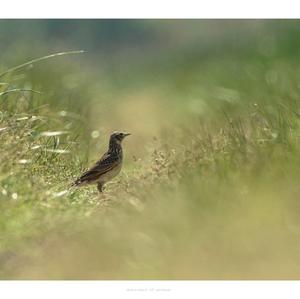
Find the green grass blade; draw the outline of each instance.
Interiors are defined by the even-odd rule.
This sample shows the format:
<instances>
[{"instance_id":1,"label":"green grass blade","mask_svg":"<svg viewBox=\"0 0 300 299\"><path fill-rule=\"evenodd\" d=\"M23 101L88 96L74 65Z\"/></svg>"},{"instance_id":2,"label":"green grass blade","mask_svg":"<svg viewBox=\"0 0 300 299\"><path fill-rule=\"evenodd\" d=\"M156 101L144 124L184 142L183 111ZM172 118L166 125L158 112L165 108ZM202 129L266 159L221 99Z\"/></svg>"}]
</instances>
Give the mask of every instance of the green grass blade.
<instances>
[{"instance_id":1,"label":"green grass blade","mask_svg":"<svg viewBox=\"0 0 300 299\"><path fill-rule=\"evenodd\" d=\"M0 96L3 96L10 93L19 92L30 92L40 94L42 94L42 92L31 89L10 89L12 90L8 90L0 93Z\"/></svg>"},{"instance_id":2,"label":"green grass blade","mask_svg":"<svg viewBox=\"0 0 300 299\"><path fill-rule=\"evenodd\" d=\"M38 58L34 59L22 64L9 69L1 73L0 74L0 78L9 73L11 73L15 71L25 67L32 64L45 60L59 56L77 54L83 53L86 51L80 50L76 50L78 51L73 51L61 52L52 54Z\"/></svg>"}]
</instances>

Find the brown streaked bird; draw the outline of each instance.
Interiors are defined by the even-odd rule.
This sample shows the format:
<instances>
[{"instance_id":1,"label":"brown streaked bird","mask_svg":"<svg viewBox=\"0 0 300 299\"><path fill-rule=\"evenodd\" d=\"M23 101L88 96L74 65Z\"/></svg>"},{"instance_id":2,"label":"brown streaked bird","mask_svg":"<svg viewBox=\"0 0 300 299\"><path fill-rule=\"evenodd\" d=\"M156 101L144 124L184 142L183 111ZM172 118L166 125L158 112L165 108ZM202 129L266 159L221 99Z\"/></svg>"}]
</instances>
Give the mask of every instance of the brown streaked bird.
<instances>
[{"instance_id":1,"label":"brown streaked bird","mask_svg":"<svg viewBox=\"0 0 300 299\"><path fill-rule=\"evenodd\" d=\"M120 173L123 159L123 155L121 143L125 137L130 135L129 133L113 132L110 137L108 150L95 165L81 175L73 184L73 186L81 186L91 184L97 184L98 191L102 193L104 184L111 180Z\"/></svg>"}]
</instances>

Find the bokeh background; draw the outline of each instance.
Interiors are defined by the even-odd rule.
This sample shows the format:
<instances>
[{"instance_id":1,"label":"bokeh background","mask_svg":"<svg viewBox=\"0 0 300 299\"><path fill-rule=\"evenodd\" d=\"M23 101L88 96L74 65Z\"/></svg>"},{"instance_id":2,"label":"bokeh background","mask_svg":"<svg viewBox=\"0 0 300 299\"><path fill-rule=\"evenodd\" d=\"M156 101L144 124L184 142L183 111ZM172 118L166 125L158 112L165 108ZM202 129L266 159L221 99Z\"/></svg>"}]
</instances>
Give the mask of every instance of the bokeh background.
<instances>
[{"instance_id":1,"label":"bokeh background","mask_svg":"<svg viewBox=\"0 0 300 299\"><path fill-rule=\"evenodd\" d=\"M295 20L0 20L0 278L5 279L300 279L300 205L299 201L300 147L299 141L300 91L300 22ZM70 189L69 184L85 169L98 159L106 149L110 132L116 130L130 131L133 135L124 141L125 161L121 175L106 186L105 195L99 196L96 188ZM22 66L27 62L47 55L62 52L66 53ZM16 65L20 68L5 73ZM84 53L68 52L83 49Z\"/></svg>"}]
</instances>

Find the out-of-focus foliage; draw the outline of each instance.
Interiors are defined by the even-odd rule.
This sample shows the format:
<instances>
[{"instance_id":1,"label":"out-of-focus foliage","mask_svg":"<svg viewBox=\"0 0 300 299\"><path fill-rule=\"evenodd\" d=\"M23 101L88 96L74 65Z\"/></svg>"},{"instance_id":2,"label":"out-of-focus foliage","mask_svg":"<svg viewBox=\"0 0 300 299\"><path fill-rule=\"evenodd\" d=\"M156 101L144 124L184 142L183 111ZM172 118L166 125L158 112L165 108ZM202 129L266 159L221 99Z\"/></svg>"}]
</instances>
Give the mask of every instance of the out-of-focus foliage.
<instances>
[{"instance_id":1,"label":"out-of-focus foliage","mask_svg":"<svg viewBox=\"0 0 300 299\"><path fill-rule=\"evenodd\" d=\"M0 47L1 53L0 78L0 278L71 279L263 279L300 278L300 245L299 197L300 153L300 105L299 21L175 21L151 20L145 21L91 20L0 20ZM70 183L106 150L109 134L115 130L129 131L133 134L124 143L125 158L123 172L108 185L103 196L99 196L95 188L69 189ZM71 50L87 50L82 54L58 56L35 63L1 76L6 69L48 54Z\"/></svg>"}]
</instances>

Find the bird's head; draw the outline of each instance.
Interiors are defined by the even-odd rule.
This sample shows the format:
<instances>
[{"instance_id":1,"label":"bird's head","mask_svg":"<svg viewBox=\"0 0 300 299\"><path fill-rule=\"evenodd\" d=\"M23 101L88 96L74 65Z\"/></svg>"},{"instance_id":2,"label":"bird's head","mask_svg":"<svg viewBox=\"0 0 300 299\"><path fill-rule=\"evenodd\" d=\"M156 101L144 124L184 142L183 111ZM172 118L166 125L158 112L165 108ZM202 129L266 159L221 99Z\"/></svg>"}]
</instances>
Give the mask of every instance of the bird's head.
<instances>
[{"instance_id":1,"label":"bird's head","mask_svg":"<svg viewBox=\"0 0 300 299\"><path fill-rule=\"evenodd\" d=\"M125 137L130 136L128 135L132 135L129 133L119 132L115 132L111 134L110 138L110 142L115 142L119 144L121 144L121 143Z\"/></svg>"}]
</instances>

